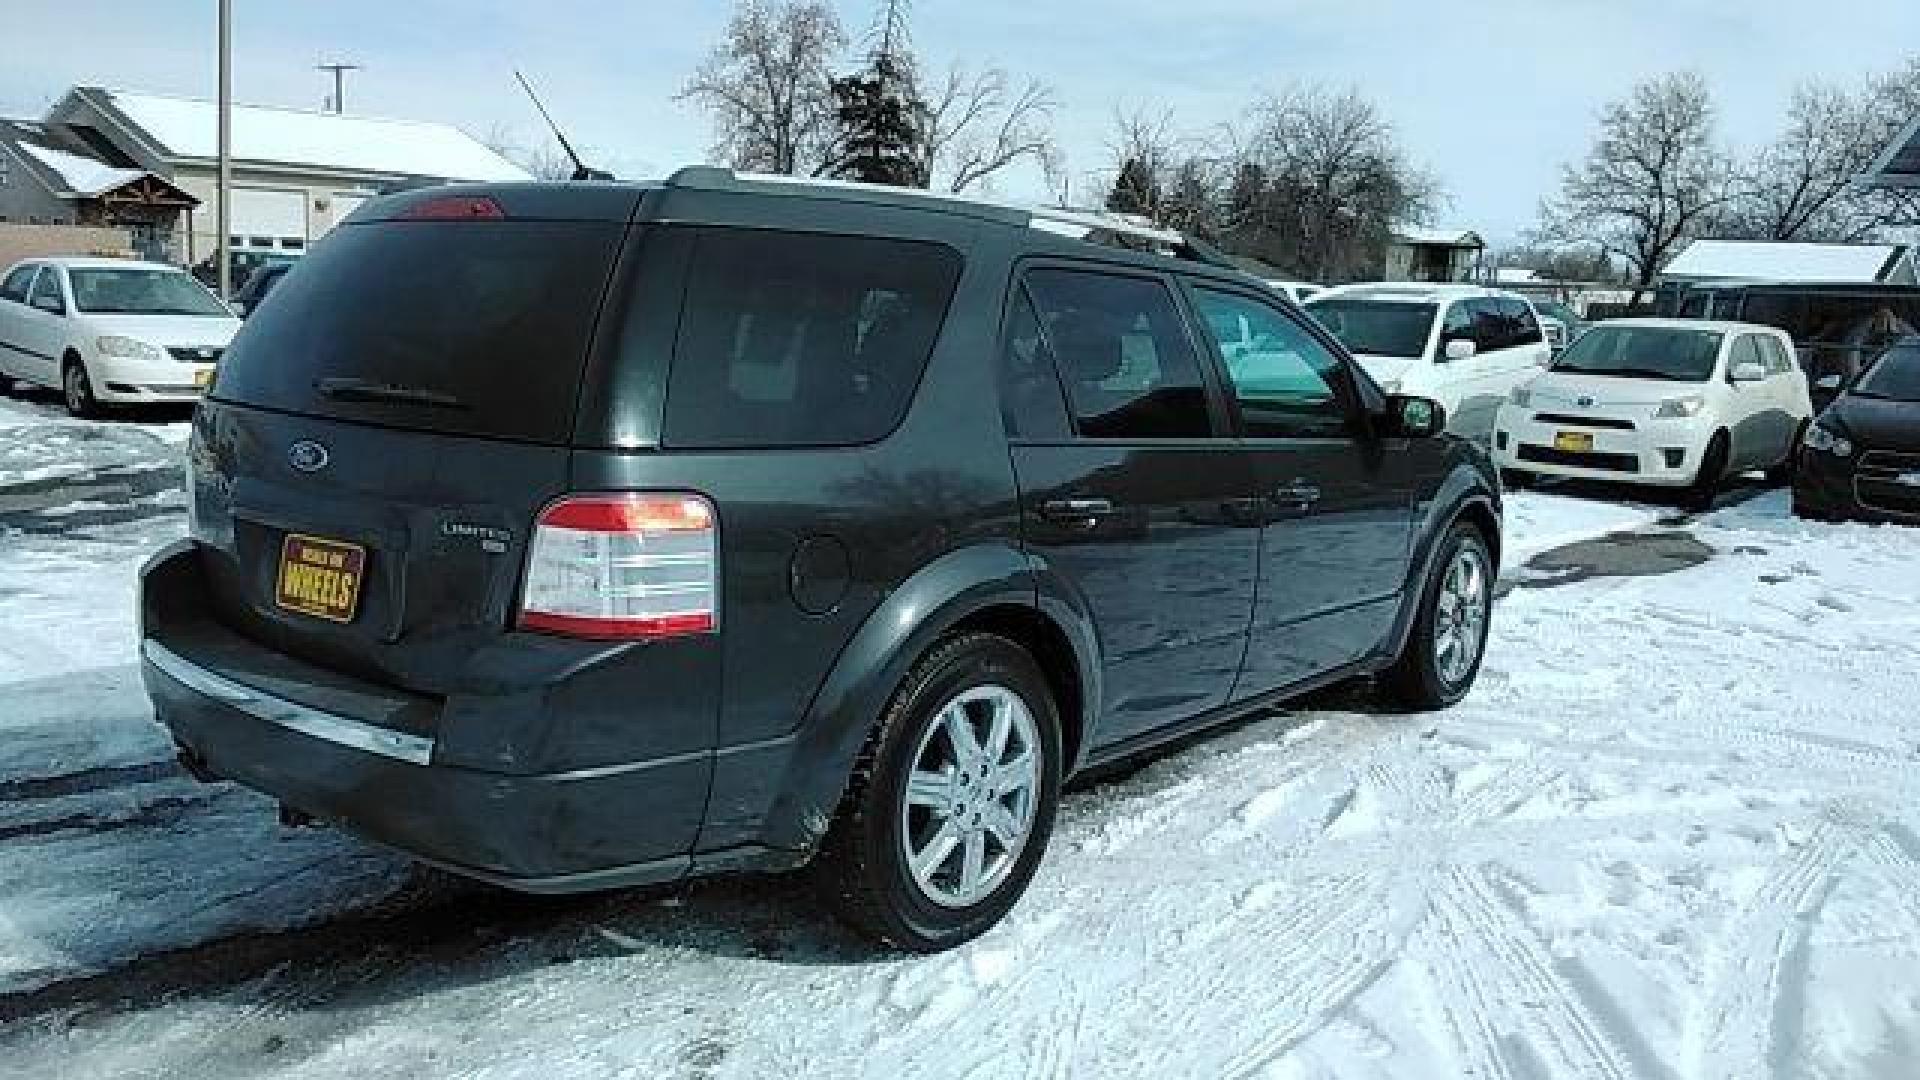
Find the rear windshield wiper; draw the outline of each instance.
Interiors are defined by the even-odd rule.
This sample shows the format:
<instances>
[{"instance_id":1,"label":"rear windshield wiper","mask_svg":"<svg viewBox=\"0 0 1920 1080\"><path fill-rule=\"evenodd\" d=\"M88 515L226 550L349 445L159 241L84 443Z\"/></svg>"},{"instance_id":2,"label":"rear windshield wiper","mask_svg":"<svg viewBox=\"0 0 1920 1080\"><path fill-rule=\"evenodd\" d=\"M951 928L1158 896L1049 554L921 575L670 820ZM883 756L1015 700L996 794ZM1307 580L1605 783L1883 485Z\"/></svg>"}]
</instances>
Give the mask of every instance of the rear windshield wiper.
<instances>
[{"instance_id":1,"label":"rear windshield wiper","mask_svg":"<svg viewBox=\"0 0 1920 1080\"><path fill-rule=\"evenodd\" d=\"M422 405L435 408L464 409L468 407L461 399L448 394L359 378L339 377L319 380L315 385L321 395L334 400Z\"/></svg>"}]
</instances>

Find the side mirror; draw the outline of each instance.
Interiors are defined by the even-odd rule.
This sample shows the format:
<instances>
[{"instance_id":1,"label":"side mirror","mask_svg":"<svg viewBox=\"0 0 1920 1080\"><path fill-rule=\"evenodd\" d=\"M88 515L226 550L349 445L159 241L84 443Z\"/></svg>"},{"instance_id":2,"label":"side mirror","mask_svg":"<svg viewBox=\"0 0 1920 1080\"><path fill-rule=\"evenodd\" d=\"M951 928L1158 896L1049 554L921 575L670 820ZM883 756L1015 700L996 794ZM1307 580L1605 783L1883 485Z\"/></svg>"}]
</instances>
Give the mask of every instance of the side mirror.
<instances>
[{"instance_id":1,"label":"side mirror","mask_svg":"<svg viewBox=\"0 0 1920 1080\"><path fill-rule=\"evenodd\" d=\"M33 297L32 306L36 309L59 316L66 315L64 303L59 297L49 297L41 295Z\"/></svg>"},{"instance_id":2,"label":"side mirror","mask_svg":"<svg viewBox=\"0 0 1920 1080\"><path fill-rule=\"evenodd\" d=\"M1730 381L1734 383L1744 383L1764 381L1767 376L1764 368L1761 364L1751 361L1743 361L1733 365L1729 374Z\"/></svg>"},{"instance_id":3,"label":"side mirror","mask_svg":"<svg viewBox=\"0 0 1920 1080\"><path fill-rule=\"evenodd\" d=\"M1825 391L1837 391L1842 388L1843 382L1842 377L1836 374L1826 376L1819 379L1814 383L1815 388Z\"/></svg>"},{"instance_id":4,"label":"side mirror","mask_svg":"<svg viewBox=\"0 0 1920 1080\"><path fill-rule=\"evenodd\" d=\"M1466 360L1476 356L1478 349L1477 344L1471 340L1463 338L1454 338L1446 342L1443 351L1443 358L1449 362Z\"/></svg>"},{"instance_id":5,"label":"side mirror","mask_svg":"<svg viewBox=\"0 0 1920 1080\"><path fill-rule=\"evenodd\" d=\"M1447 418L1444 407L1431 398L1403 395L1388 395L1383 425L1385 435L1409 438L1430 438L1445 430Z\"/></svg>"}]
</instances>

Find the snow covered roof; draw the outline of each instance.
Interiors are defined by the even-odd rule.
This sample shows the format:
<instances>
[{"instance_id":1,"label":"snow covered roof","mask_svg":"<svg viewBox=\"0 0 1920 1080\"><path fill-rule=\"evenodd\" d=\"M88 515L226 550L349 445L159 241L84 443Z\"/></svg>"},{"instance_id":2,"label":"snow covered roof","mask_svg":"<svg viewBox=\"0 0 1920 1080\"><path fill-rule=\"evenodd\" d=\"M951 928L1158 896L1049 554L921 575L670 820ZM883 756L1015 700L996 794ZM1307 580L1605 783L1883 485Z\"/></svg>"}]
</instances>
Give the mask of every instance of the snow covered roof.
<instances>
[{"instance_id":1,"label":"snow covered roof","mask_svg":"<svg viewBox=\"0 0 1920 1080\"><path fill-rule=\"evenodd\" d=\"M466 133L447 124L314 112L287 108L236 104L232 110L233 157L239 161L463 181L527 181L532 176ZM91 90L101 95L169 157L209 159L217 157L217 108L211 101L114 90Z\"/></svg>"},{"instance_id":2,"label":"snow covered roof","mask_svg":"<svg viewBox=\"0 0 1920 1080\"><path fill-rule=\"evenodd\" d=\"M1402 226L1393 231L1394 240L1409 244L1477 248L1484 248L1484 242L1476 232L1469 230L1415 226Z\"/></svg>"},{"instance_id":3,"label":"snow covered roof","mask_svg":"<svg viewBox=\"0 0 1920 1080\"><path fill-rule=\"evenodd\" d=\"M1874 283L1883 281L1899 267L1908 249L1893 245L1858 245L1747 241L1696 240L1662 271L1667 278L1726 279L1804 283Z\"/></svg>"},{"instance_id":4,"label":"snow covered roof","mask_svg":"<svg viewBox=\"0 0 1920 1080\"><path fill-rule=\"evenodd\" d=\"M115 168L97 160L62 151L22 139L16 144L21 151L30 155L43 164L64 182L68 191L76 195L94 197L150 174L140 169Z\"/></svg>"}]
</instances>

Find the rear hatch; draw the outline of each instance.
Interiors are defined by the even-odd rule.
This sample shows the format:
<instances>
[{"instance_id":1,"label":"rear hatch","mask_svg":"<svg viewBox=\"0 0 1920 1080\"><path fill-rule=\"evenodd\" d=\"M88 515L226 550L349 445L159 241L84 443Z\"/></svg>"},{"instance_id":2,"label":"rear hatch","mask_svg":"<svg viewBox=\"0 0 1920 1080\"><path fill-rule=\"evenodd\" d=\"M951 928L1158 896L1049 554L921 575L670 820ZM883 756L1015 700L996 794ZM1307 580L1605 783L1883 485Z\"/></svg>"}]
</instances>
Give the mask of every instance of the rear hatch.
<instances>
[{"instance_id":1,"label":"rear hatch","mask_svg":"<svg viewBox=\"0 0 1920 1080\"><path fill-rule=\"evenodd\" d=\"M548 502L565 492L580 383L602 303L639 194L631 189L451 189L371 203L305 257L234 341L195 425L193 527L221 622L278 650L346 673L436 695L470 688L487 646L508 632L531 525Z\"/></svg>"}]
</instances>

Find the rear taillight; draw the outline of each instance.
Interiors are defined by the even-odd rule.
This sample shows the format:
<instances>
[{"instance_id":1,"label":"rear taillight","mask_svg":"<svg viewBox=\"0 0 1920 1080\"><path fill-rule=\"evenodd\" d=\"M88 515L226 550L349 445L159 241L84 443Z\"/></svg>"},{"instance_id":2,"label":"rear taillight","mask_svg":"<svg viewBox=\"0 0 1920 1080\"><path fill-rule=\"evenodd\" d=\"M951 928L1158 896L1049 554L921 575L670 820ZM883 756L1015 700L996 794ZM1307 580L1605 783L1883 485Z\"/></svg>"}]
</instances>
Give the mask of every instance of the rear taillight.
<instances>
[{"instance_id":1,"label":"rear taillight","mask_svg":"<svg viewBox=\"0 0 1920 1080\"><path fill-rule=\"evenodd\" d=\"M621 493L571 496L550 505L538 519L532 540L519 620L524 629L602 640L650 639L712 632L717 627L718 557L716 520L712 504L698 495L678 493Z\"/></svg>"}]
</instances>

